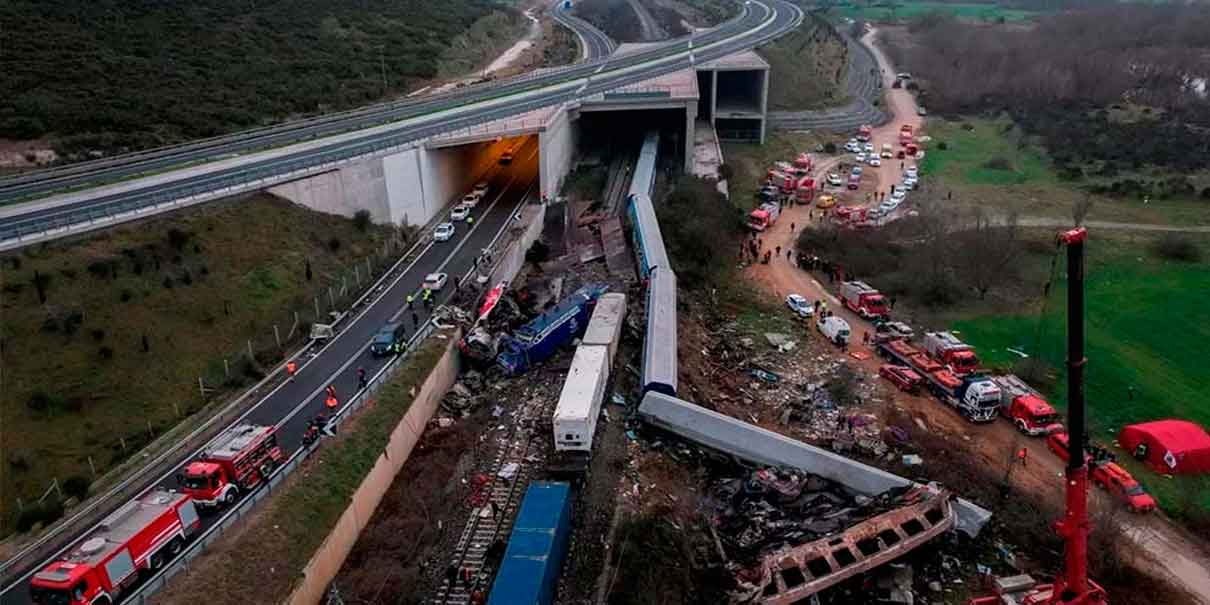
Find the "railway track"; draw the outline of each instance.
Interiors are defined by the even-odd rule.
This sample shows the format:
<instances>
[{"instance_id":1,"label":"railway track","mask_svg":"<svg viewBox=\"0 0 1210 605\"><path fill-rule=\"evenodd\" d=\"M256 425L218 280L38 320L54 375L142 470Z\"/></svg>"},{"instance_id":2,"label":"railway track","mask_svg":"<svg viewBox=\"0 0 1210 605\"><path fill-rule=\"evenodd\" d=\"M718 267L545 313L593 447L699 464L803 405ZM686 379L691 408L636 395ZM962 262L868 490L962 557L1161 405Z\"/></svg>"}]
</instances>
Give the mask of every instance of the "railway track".
<instances>
[{"instance_id":1,"label":"railway track","mask_svg":"<svg viewBox=\"0 0 1210 605\"><path fill-rule=\"evenodd\" d=\"M491 482L483 486L482 496L471 513L455 546L448 564L458 570L458 579L452 583L446 578L432 599L426 602L435 605L467 605L470 601L471 593L477 586L486 592L490 587L484 584L491 575L486 568L488 550L496 540L507 541L524 493L531 479L546 461L543 441L550 432L538 430L540 419L548 419L554 410L555 398L542 396L534 398L515 411L507 436L500 442L488 468L490 474L478 475ZM490 503L494 503L497 510L495 517L486 513ZM470 583L461 580L463 570L470 571ZM509 477L501 477L501 471L516 468Z\"/></svg>"}]
</instances>

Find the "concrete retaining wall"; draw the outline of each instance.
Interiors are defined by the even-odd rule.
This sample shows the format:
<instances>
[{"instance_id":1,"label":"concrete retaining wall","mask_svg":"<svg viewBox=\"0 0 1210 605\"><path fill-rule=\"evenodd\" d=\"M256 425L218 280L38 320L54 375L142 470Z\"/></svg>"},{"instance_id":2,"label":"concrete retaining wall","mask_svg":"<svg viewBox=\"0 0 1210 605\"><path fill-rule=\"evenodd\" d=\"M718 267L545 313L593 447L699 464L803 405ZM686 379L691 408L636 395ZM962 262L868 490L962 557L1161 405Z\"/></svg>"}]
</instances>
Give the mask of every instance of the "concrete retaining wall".
<instances>
[{"instance_id":1,"label":"concrete retaining wall","mask_svg":"<svg viewBox=\"0 0 1210 605\"><path fill-rule=\"evenodd\" d=\"M539 134L540 164L540 192L543 197L553 197L560 191L563 180L570 170L578 142L577 130L571 120L570 112L560 108Z\"/></svg>"},{"instance_id":2,"label":"concrete retaining wall","mask_svg":"<svg viewBox=\"0 0 1210 605\"><path fill-rule=\"evenodd\" d=\"M489 288L502 281L511 281L519 272L524 265L526 252L541 235L543 227L546 208L546 204L528 204L522 207L520 217L520 224L525 226L522 235L512 242L499 257L498 264L493 268L487 284Z\"/></svg>"},{"instance_id":3,"label":"concrete retaining wall","mask_svg":"<svg viewBox=\"0 0 1210 605\"><path fill-rule=\"evenodd\" d=\"M363 529L420 438L427 423L433 416L442 398L455 382L460 368L460 357L456 345L459 337L450 338L445 352L420 388L412 404L393 432L385 449L352 497L350 504L333 529L305 567L302 578L286 602L291 605L312 605L322 602L326 588L336 576Z\"/></svg>"}]
</instances>

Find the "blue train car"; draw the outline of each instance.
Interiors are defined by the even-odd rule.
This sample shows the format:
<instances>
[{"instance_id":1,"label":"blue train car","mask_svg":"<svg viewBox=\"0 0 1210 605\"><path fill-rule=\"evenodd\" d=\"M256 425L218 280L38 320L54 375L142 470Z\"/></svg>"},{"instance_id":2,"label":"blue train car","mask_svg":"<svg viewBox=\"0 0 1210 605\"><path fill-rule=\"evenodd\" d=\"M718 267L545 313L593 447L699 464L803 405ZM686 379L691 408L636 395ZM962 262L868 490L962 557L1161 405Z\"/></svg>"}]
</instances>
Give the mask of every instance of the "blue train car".
<instances>
[{"instance_id":1,"label":"blue train car","mask_svg":"<svg viewBox=\"0 0 1210 605\"><path fill-rule=\"evenodd\" d=\"M647 135L641 150L628 193L628 215L633 228L634 247L638 260L640 275L644 278L648 278L652 269L656 267L670 267L653 204L650 196L653 188L659 139L658 134L653 132Z\"/></svg>"},{"instance_id":2,"label":"blue train car","mask_svg":"<svg viewBox=\"0 0 1210 605\"><path fill-rule=\"evenodd\" d=\"M675 273L670 268L655 268L649 281L647 304L646 331L642 364L642 392L655 391L671 396L676 396L678 363L677 344L677 281Z\"/></svg>"},{"instance_id":3,"label":"blue train car","mask_svg":"<svg viewBox=\"0 0 1210 605\"><path fill-rule=\"evenodd\" d=\"M556 586L568 548L571 529L572 499L570 483L536 481L530 485L523 500L510 536L506 552L490 592L488 605L550 605L553 601Z\"/></svg>"},{"instance_id":4,"label":"blue train car","mask_svg":"<svg viewBox=\"0 0 1210 605\"><path fill-rule=\"evenodd\" d=\"M608 285L590 284L582 287L555 306L515 331L513 335L502 339L496 361L508 374L513 375L525 372L529 367L551 357L561 346L584 333L597 298L608 290Z\"/></svg>"}]
</instances>

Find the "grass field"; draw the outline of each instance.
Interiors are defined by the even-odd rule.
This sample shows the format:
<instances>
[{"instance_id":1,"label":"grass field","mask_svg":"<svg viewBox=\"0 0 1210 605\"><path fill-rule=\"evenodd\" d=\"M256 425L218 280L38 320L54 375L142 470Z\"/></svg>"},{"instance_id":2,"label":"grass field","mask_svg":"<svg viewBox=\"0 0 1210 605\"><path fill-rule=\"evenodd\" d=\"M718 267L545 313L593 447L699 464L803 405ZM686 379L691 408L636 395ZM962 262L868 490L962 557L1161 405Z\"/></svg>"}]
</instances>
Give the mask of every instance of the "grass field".
<instances>
[{"instance_id":1,"label":"grass field","mask_svg":"<svg viewBox=\"0 0 1210 605\"><path fill-rule=\"evenodd\" d=\"M1069 218L1072 204L1090 196L1094 203L1087 219L1139 223L1186 225L1210 225L1210 206L1202 200L1191 198L1152 199L1145 205L1139 199L1088 194L1076 183L1060 180L1045 151L1005 117L995 119L970 117L950 121L934 117L927 120L924 131L933 139L926 145L926 155L919 165L925 177L926 192L931 191L936 195L953 192L953 200L946 203L957 208L981 207L1005 215L1013 212L1032 217Z\"/></svg>"},{"instance_id":2,"label":"grass field","mask_svg":"<svg viewBox=\"0 0 1210 605\"><path fill-rule=\"evenodd\" d=\"M769 110L801 110L840 105L846 102L844 84L847 48L842 39L834 35L817 18L809 17L794 32L757 51L770 64L769 99Z\"/></svg>"},{"instance_id":3,"label":"grass field","mask_svg":"<svg viewBox=\"0 0 1210 605\"><path fill-rule=\"evenodd\" d=\"M3 272L4 389L0 402L0 424L4 433L2 507L8 514L18 496L29 502L49 486L53 478L93 478L89 457L100 475L206 403L198 391L198 377L204 373L219 397L257 380L262 370L240 356L249 338L263 365L278 355L272 327L277 324L284 339L298 310L304 322L313 320L312 299L381 247L388 228L372 227L361 233L348 218L314 212L267 195L223 202L117 228L82 238L34 247L0 259ZM223 359L230 359L231 376L223 389ZM36 282L42 280L46 301L40 302Z\"/></svg>"},{"instance_id":4,"label":"grass field","mask_svg":"<svg viewBox=\"0 0 1210 605\"><path fill-rule=\"evenodd\" d=\"M1006 21L1018 21L1030 18L1037 13L1030 11L1004 7L994 4L958 4L927 2L905 2L888 5L849 5L841 7L840 12L847 17L864 19L870 21L897 21L903 19L908 19L929 13L938 12L950 14L960 18L984 21L994 21L1002 19Z\"/></svg>"},{"instance_id":5,"label":"grass field","mask_svg":"<svg viewBox=\"0 0 1210 605\"><path fill-rule=\"evenodd\" d=\"M1170 417L1188 419L1210 427L1210 406L1205 405L1210 379L1205 364L1210 325L1203 321L1205 294L1210 291L1210 262L1188 263L1159 260L1146 249L1147 239L1098 238L1094 231L1088 247L1086 345L1089 363L1086 375L1086 395L1089 408L1089 426L1096 441L1111 444L1124 424ZM989 365L1010 366L1021 358L1007 349L1013 348L1044 359L1052 368L1062 368L1065 357L1066 287L1058 287L1031 314L979 317L954 322L952 327L979 350L980 356ZM1171 511L1184 478L1169 481L1136 467L1137 474ZM1066 404L1066 381L1058 371L1059 378L1047 394L1060 408ZM1200 504L1210 510L1210 484L1200 486ZM1210 254L1210 238L1200 238L1201 249Z\"/></svg>"}]
</instances>

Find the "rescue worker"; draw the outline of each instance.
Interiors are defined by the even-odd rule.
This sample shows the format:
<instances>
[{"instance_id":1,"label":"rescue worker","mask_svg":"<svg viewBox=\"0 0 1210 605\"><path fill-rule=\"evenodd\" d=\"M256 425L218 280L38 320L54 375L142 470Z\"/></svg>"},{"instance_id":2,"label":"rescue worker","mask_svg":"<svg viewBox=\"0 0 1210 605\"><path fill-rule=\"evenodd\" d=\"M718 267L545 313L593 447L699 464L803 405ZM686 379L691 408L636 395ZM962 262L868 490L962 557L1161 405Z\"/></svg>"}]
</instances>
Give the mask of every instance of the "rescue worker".
<instances>
[{"instance_id":1,"label":"rescue worker","mask_svg":"<svg viewBox=\"0 0 1210 605\"><path fill-rule=\"evenodd\" d=\"M410 293L409 293L406 298L407 307L411 310L414 300L414 294Z\"/></svg>"},{"instance_id":2,"label":"rescue worker","mask_svg":"<svg viewBox=\"0 0 1210 605\"><path fill-rule=\"evenodd\" d=\"M474 220L473 216L468 215L466 221L468 225L473 225L474 221Z\"/></svg>"},{"instance_id":3,"label":"rescue worker","mask_svg":"<svg viewBox=\"0 0 1210 605\"><path fill-rule=\"evenodd\" d=\"M1016 455L1017 459L1023 467L1027 467L1028 447L1021 447L1018 451Z\"/></svg>"},{"instance_id":4,"label":"rescue worker","mask_svg":"<svg viewBox=\"0 0 1210 605\"><path fill-rule=\"evenodd\" d=\"M325 406L330 409L335 409L339 404L337 398L333 395L329 394L325 401Z\"/></svg>"},{"instance_id":5,"label":"rescue worker","mask_svg":"<svg viewBox=\"0 0 1210 605\"><path fill-rule=\"evenodd\" d=\"M423 291L422 296L422 300L426 302L430 299L432 293L431 289L427 288L426 287Z\"/></svg>"},{"instance_id":6,"label":"rescue worker","mask_svg":"<svg viewBox=\"0 0 1210 605\"><path fill-rule=\"evenodd\" d=\"M297 369L297 363L292 359L286 362L286 368L288 377L292 379L296 375Z\"/></svg>"},{"instance_id":7,"label":"rescue worker","mask_svg":"<svg viewBox=\"0 0 1210 605\"><path fill-rule=\"evenodd\" d=\"M357 371L359 390L364 390L367 386L368 382L367 381L366 371L363 367L359 367Z\"/></svg>"},{"instance_id":8,"label":"rescue worker","mask_svg":"<svg viewBox=\"0 0 1210 605\"><path fill-rule=\"evenodd\" d=\"M326 388L327 393L329 397L335 398L336 396L336 391L334 385L330 384Z\"/></svg>"}]
</instances>

